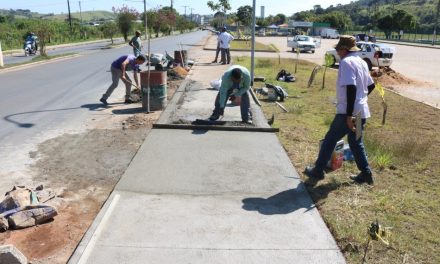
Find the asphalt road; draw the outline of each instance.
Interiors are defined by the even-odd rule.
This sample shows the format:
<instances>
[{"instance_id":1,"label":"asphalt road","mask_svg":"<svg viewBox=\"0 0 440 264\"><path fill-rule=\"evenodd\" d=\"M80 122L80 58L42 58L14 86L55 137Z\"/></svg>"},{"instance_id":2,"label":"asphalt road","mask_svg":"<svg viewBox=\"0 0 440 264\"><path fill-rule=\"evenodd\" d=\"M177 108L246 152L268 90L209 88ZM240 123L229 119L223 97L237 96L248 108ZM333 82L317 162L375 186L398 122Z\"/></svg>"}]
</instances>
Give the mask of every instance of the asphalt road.
<instances>
[{"instance_id":1,"label":"asphalt road","mask_svg":"<svg viewBox=\"0 0 440 264\"><path fill-rule=\"evenodd\" d=\"M111 62L121 55L132 53L130 46L111 49L101 49L99 45L93 44L81 47L83 56L20 69L6 72L0 72L0 157L6 157L18 149L28 147L37 143L43 138L48 138L52 134L74 130L83 125L87 119L103 110L98 100L110 84L111 78L109 71ZM167 51L172 55L182 42L183 49L188 49L206 36L207 32L198 31L186 34L151 40L151 53L163 53ZM116 93L109 101L122 101L123 98ZM0 170L8 169L8 164L3 163ZM123 85L119 84L119 95L123 89Z\"/></svg>"},{"instance_id":2,"label":"asphalt road","mask_svg":"<svg viewBox=\"0 0 440 264\"><path fill-rule=\"evenodd\" d=\"M94 43L90 44L70 46L60 47L53 49L49 47L51 49L47 49L47 54L52 56L55 55L70 53L92 53L98 50L106 48L112 42L108 41L101 41ZM30 61L37 56L34 55L30 56L25 56L23 50L23 54L16 54L4 56L4 64L6 65L22 63ZM122 43L122 40L118 39L118 40L113 43L117 44Z\"/></svg>"}]
</instances>

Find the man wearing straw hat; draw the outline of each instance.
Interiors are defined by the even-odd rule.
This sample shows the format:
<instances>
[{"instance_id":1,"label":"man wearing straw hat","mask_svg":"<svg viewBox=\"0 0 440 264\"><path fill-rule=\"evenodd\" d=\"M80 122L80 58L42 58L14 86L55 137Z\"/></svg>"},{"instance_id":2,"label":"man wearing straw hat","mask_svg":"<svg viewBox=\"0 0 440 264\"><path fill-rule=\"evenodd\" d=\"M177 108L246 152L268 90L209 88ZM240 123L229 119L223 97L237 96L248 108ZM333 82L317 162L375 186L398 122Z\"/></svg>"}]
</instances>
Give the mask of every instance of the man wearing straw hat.
<instances>
[{"instance_id":1,"label":"man wearing straw hat","mask_svg":"<svg viewBox=\"0 0 440 264\"><path fill-rule=\"evenodd\" d=\"M331 158L332 153L338 141L347 135L350 148L353 154L357 166L360 171L359 175L349 177L357 184L367 183L371 185L375 182L368 162L363 140L362 133L357 139L356 134L356 128L363 131L366 121L370 116L370 111L367 103L368 97L375 87L374 83L370 75L367 64L355 53L361 49L356 47L356 40L354 36L345 36L341 36L335 48L341 59L339 67L336 89L337 104L336 105L336 115L322 143L317 160L313 166L307 166L304 172L307 177L310 184L315 184L320 180L324 179L325 175L324 171L328 162ZM362 127L356 127L353 116L359 116L360 113Z\"/></svg>"}]
</instances>

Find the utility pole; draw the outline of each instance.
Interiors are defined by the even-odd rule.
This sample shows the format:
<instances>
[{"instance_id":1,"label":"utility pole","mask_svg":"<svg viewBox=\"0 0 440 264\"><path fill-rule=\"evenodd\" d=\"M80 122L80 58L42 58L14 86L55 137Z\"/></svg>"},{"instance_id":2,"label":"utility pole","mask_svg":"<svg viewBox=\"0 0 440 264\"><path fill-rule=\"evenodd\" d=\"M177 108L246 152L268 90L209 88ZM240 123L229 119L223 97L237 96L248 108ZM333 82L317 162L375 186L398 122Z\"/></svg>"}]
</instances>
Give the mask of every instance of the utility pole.
<instances>
[{"instance_id":1,"label":"utility pole","mask_svg":"<svg viewBox=\"0 0 440 264\"><path fill-rule=\"evenodd\" d=\"M437 31L436 33L437 29L439 16L440 8L440 0L438 0L436 15L434 26L433 37L432 45L434 46L436 42L437 36Z\"/></svg>"},{"instance_id":2,"label":"utility pole","mask_svg":"<svg viewBox=\"0 0 440 264\"><path fill-rule=\"evenodd\" d=\"M71 15L70 8L70 4L69 0L67 0L68 6L68 16L70 28L71 33L72 31L72 26Z\"/></svg>"},{"instance_id":3,"label":"utility pole","mask_svg":"<svg viewBox=\"0 0 440 264\"><path fill-rule=\"evenodd\" d=\"M254 64L255 58L255 29L256 17L255 13L256 9L256 0L253 0L252 19L252 25L251 23L252 31L251 52L251 86L253 86L254 80L254 68L255 62Z\"/></svg>"},{"instance_id":4,"label":"utility pole","mask_svg":"<svg viewBox=\"0 0 440 264\"><path fill-rule=\"evenodd\" d=\"M193 12L194 8L190 8L191 12L190 16L191 20L192 22L193 20Z\"/></svg>"},{"instance_id":5,"label":"utility pole","mask_svg":"<svg viewBox=\"0 0 440 264\"><path fill-rule=\"evenodd\" d=\"M190 7L188 6L183 6L185 9L184 16L186 19L186 11L187 7Z\"/></svg>"},{"instance_id":6,"label":"utility pole","mask_svg":"<svg viewBox=\"0 0 440 264\"><path fill-rule=\"evenodd\" d=\"M81 26L83 24L82 15L81 5L81 1L79 1L79 3L80 14Z\"/></svg>"},{"instance_id":7,"label":"utility pole","mask_svg":"<svg viewBox=\"0 0 440 264\"><path fill-rule=\"evenodd\" d=\"M172 11L173 9L173 0L171 0L171 7L170 5Z\"/></svg>"}]
</instances>

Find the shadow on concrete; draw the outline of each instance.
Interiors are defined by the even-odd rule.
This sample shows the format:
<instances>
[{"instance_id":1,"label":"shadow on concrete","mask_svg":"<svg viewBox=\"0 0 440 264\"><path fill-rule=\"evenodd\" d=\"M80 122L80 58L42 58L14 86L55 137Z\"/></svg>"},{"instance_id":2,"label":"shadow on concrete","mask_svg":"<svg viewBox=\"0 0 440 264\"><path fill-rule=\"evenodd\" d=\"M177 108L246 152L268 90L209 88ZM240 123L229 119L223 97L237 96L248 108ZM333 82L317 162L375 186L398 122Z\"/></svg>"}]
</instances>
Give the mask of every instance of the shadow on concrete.
<instances>
[{"instance_id":1,"label":"shadow on concrete","mask_svg":"<svg viewBox=\"0 0 440 264\"><path fill-rule=\"evenodd\" d=\"M140 113L146 113L147 111L141 107L135 107L137 108L122 109L118 109L112 110L113 115L114 114L121 115L135 114Z\"/></svg>"},{"instance_id":2,"label":"shadow on concrete","mask_svg":"<svg viewBox=\"0 0 440 264\"><path fill-rule=\"evenodd\" d=\"M51 112L68 111L73 110L77 110L82 108L86 108L91 111L102 111L108 108L112 105L121 104L119 103L110 104L107 106L104 105L100 103L98 104L86 104L79 107L66 108L56 109L40 110L36 111L32 111L17 113L8 115L2 118L6 121L14 124L21 128L30 128L36 125L32 123L24 123L14 120L13 117L24 115L42 113Z\"/></svg>"},{"instance_id":3,"label":"shadow on concrete","mask_svg":"<svg viewBox=\"0 0 440 264\"><path fill-rule=\"evenodd\" d=\"M284 191L274 195L267 198L247 198L242 200L243 204L242 208L248 211L257 211L261 214L265 215L269 215L288 214L303 208L309 210L316 207L304 192L305 191L301 183L297 188Z\"/></svg>"},{"instance_id":4,"label":"shadow on concrete","mask_svg":"<svg viewBox=\"0 0 440 264\"><path fill-rule=\"evenodd\" d=\"M192 134L195 135L203 135L207 133L209 131L207 130L193 130Z\"/></svg>"}]
</instances>

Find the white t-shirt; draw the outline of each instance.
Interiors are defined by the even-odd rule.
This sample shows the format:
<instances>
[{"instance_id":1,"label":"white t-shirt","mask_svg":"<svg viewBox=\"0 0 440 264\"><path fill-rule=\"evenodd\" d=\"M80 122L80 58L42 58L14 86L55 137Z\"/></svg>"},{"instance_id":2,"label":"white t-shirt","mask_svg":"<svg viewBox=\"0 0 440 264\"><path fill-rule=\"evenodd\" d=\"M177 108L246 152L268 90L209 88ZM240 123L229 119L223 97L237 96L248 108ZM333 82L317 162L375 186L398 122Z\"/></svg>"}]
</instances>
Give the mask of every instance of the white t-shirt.
<instances>
[{"instance_id":1,"label":"white t-shirt","mask_svg":"<svg viewBox=\"0 0 440 264\"><path fill-rule=\"evenodd\" d=\"M227 32L222 32L218 37L219 42L220 40L220 48L229 49L230 47L230 42L235 38L232 35Z\"/></svg>"},{"instance_id":2,"label":"white t-shirt","mask_svg":"<svg viewBox=\"0 0 440 264\"><path fill-rule=\"evenodd\" d=\"M336 110L337 108L337 114L346 114L347 102L347 85L356 85L356 97L354 105L353 116L360 112L362 118L367 118L371 117L367 101L368 99L368 86L374 83L367 66L366 62L356 55L356 53L350 53L340 62L339 67L336 92L337 100Z\"/></svg>"}]
</instances>

